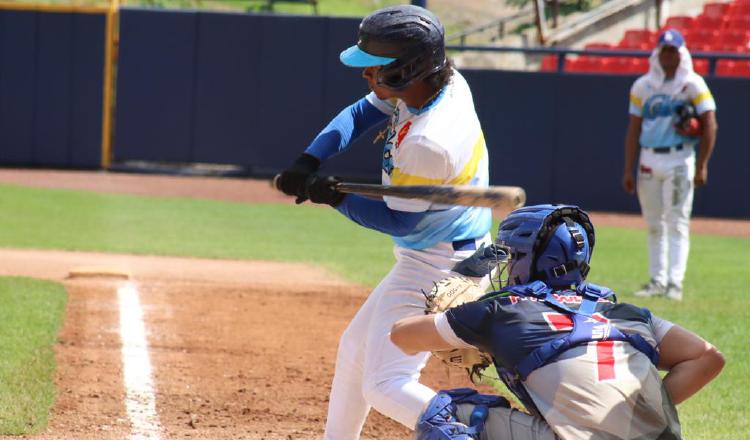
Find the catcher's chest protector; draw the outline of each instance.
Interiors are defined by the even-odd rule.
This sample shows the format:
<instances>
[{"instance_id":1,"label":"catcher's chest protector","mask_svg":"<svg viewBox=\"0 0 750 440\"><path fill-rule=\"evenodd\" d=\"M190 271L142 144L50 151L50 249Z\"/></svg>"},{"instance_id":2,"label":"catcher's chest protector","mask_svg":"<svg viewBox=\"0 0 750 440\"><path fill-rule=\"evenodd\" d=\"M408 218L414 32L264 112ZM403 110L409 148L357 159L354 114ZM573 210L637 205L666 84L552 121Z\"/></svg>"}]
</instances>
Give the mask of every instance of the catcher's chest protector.
<instances>
[{"instance_id":1,"label":"catcher's chest protector","mask_svg":"<svg viewBox=\"0 0 750 440\"><path fill-rule=\"evenodd\" d=\"M539 280L528 284L509 287L500 292L511 295L501 299L521 306L513 307L518 318L510 321L504 339L523 340L527 341L526 346L509 350L498 347L492 352L496 357L499 376L512 392L533 412L540 414L522 383L535 370L555 360L564 352L573 347L595 341L625 341L646 355L655 366L658 362L658 352L640 334L623 332L609 322L606 317L609 312L617 308L621 319L646 320L651 316L644 316L643 310L626 305L618 305L611 301L600 301L614 296L613 292L608 288L586 283L579 285L576 291L555 291ZM558 337L560 331L551 329L545 334L538 335L535 341L525 333L531 331L532 322L526 326L517 324L523 320L549 314L551 308L568 325L569 331ZM577 309L573 308L573 304L580 304Z\"/></svg>"}]
</instances>

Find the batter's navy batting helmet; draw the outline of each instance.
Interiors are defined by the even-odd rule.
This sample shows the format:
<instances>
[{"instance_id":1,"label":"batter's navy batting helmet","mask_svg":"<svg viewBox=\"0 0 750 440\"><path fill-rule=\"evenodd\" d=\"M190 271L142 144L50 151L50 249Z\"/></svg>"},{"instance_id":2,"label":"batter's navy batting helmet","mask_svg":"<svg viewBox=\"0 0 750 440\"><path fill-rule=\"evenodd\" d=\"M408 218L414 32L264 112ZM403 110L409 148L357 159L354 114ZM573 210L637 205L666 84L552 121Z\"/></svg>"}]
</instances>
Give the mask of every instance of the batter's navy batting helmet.
<instances>
[{"instance_id":1,"label":"batter's navy batting helmet","mask_svg":"<svg viewBox=\"0 0 750 440\"><path fill-rule=\"evenodd\" d=\"M536 280L543 281L552 287L564 287L581 283L586 277L589 270L589 264L594 245L594 228L587 214L576 206L568 205L551 205L547 204L525 207L512 212L500 225L496 243L510 248L511 256L508 268L509 274L509 284L523 284Z\"/></svg>"},{"instance_id":2,"label":"batter's navy batting helmet","mask_svg":"<svg viewBox=\"0 0 750 440\"><path fill-rule=\"evenodd\" d=\"M415 81L422 79L438 71L446 65L444 37L444 29L438 18L428 10L414 5L399 5L378 10L364 18L360 25L357 44L343 51L340 55L341 62L347 66L356 67L385 66L378 72L377 79L378 83L395 90L403 89Z\"/></svg>"}]
</instances>

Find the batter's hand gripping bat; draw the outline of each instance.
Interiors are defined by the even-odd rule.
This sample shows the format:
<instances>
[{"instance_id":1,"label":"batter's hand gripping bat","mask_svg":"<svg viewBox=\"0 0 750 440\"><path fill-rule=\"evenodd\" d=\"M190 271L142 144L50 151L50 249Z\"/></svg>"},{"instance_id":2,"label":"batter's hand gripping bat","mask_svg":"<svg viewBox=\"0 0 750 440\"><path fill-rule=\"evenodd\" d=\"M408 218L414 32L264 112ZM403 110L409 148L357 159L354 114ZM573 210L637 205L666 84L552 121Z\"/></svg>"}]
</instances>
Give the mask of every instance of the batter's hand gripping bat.
<instances>
[{"instance_id":1,"label":"batter's hand gripping bat","mask_svg":"<svg viewBox=\"0 0 750 440\"><path fill-rule=\"evenodd\" d=\"M527 197L523 188L515 186L491 186L484 188L470 186L432 185L423 185L401 186L339 182L334 188L338 191L344 193L353 193L370 196L393 196L402 198L419 199L441 204L514 209L524 206ZM278 182L280 175L276 175L272 181L272 185L275 189L279 189Z\"/></svg>"}]
</instances>

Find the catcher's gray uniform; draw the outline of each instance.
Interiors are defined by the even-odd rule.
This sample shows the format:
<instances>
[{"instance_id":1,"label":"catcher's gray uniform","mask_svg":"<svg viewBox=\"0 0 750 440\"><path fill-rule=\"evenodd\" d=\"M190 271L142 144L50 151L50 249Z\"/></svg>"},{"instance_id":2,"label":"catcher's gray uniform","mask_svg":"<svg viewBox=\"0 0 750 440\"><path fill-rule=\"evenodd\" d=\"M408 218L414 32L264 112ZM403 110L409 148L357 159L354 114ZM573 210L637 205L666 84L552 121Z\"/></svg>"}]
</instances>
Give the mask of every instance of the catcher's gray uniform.
<instances>
[{"instance_id":1,"label":"catcher's gray uniform","mask_svg":"<svg viewBox=\"0 0 750 440\"><path fill-rule=\"evenodd\" d=\"M671 426L670 431L679 432L679 424L673 404L664 393L658 374L653 366L641 353L625 342L613 341L611 349L602 350L595 342L568 350L555 362L543 366L530 375L525 384L535 403L545 419L503 407L491 408L481 436L482 440L526 439L530 440L565 439L597 439L606 440L642 438L656 426L668 422ZM470 346L456 335L444 313L436 314L435 323L438 331L445 340L457 345ZM650 337L658 344L673 324L668 321L652 316ZM612 354L612 380L604 380L591 372L600 366L606 353ZM474 405L458 404L457 416L460 422L468 424ZM635 323L631 331L643 331L644 323ZM654 420L656 413L664 416ZM549 322L554 322L554 317L548 316ZM634 395L638 399L627 399ZM620 326L628 324L620 322Z\"/></svg>"},{"instance_id":2,"label":"catcher's gray uniform","mask_svg":"<svg viewBox=\"0 0 750 440\"><path fill-rule=\"evenodd\" d=\"M507 439L518 440L556 440L557 438L548 424L542 419L528 414L512 408L498 407L489 409L489 414L484 426L484 429L480 436L481 440ZM461 404L457 406L457 411L456 415L459 421L465 424L470 424L470 417L475 405L465 404Z\"/></svg>"}]
</instances>

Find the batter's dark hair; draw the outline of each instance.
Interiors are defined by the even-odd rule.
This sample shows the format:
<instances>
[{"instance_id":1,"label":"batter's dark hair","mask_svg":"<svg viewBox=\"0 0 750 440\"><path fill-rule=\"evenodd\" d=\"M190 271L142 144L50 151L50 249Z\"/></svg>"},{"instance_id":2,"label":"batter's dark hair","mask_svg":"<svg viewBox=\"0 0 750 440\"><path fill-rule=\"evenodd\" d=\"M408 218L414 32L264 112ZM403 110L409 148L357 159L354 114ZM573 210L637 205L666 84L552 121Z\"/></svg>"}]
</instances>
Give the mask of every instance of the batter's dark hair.
<instances>
[{"instance_id":1,"label":"batter's dark hair","mask_svg":"<svg viewBox=\"0 0 750 440\"><path fill-rule=\"evenodd\" d=\"M441 69L425 78L424 81L430 85L438 89L442 88L449 83L453 75L453 71L454 63L450 58L446 58L445 65Z\"/></svg>"}]
</instances>

